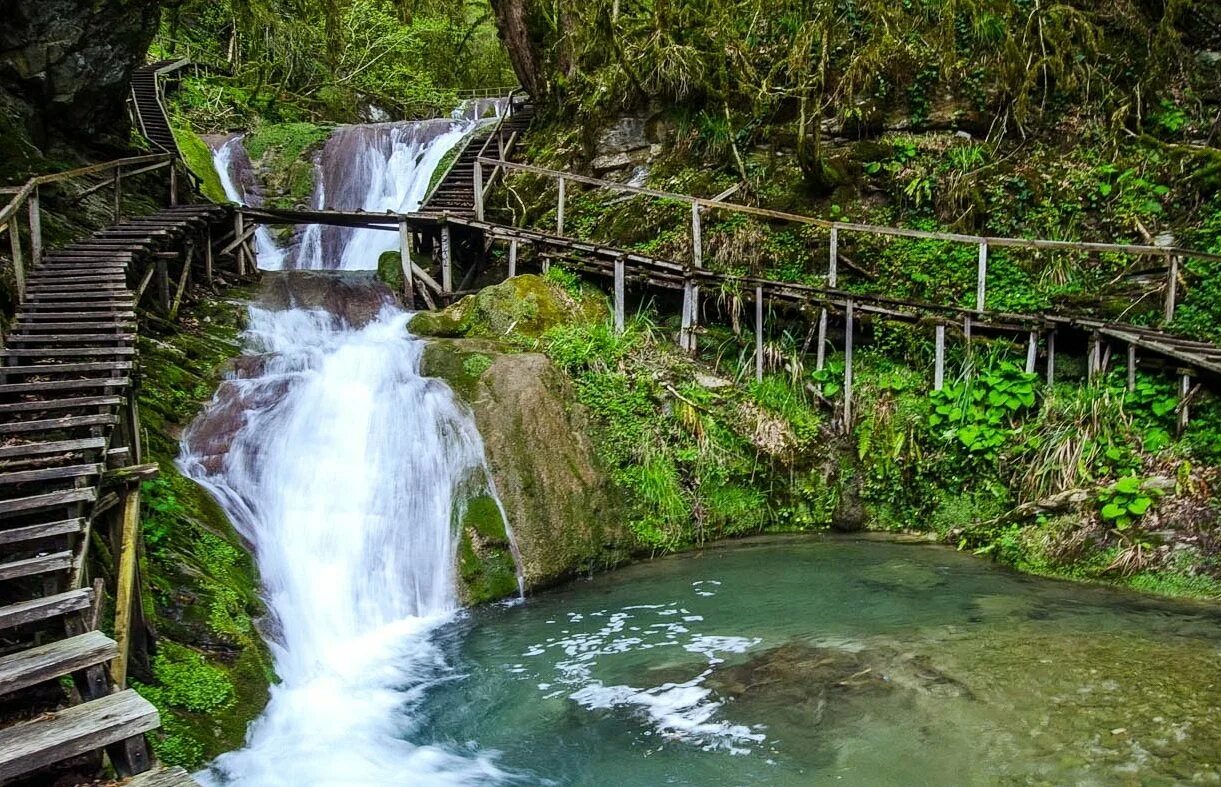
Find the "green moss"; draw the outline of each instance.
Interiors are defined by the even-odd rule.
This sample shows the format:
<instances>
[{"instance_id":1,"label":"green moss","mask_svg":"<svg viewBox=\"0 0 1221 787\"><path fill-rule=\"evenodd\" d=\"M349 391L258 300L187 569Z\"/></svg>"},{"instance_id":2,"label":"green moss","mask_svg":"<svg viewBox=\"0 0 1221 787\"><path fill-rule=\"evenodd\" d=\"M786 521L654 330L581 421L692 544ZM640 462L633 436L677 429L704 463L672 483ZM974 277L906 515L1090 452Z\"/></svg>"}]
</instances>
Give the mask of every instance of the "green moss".
<instances>
[{"instance_id":1,"label":"green moss","mask_svg":"<svg viewBox=\"0 0 1221 787\"><path fill-rule=\"evenodd\" d=\"M495 499L489 495L483 494L467 502L462 521L462 527L474 530L483 539L493 544L500 545L506 545L508 541L503 515Z\"/></svg>"},{"instance_id":2,"label":"green moss","mask_svg":"<svg viewBox=\"0 0 1221 787\"><path fill-rule=\"evenodd\" d=\"M386 251L381 254L378 260L377 271L377 278L394 292L399 293L403 291L405 284L402 266L402 254L397 251Z\"/></svg>"},{"instance_id":3,"label":"green moss","mask_svg":"<svg viewBox=\"0 0 1221 787\"><path fill-rule=\"evenodd\" d=\"M463 369L465 373L471 377L478 378L492 365L492 359L486 355L480 354L475 354L467 357L463 362Z\"/></svg>"},{"instance_id":4,"label":"green moss","mask_svg":"<svg viewBox=\"0 0 1221 787\"><path fill-rule=\"evenodd\" d=\"M465 601L472 604L501 599L518 591L517 568L509 543L503 515L495 499L485 493L466 502L461 525L461 539L459 547L459 569Z\"/></svg>"},{"instance_id":5,"label":"green moss","mask_svg":"<svg viewBox=\"0 0 1221 787\"><path fill-rule=\"evenodd\" d=\"M225 192L219 176L214 167L212 153L204 141L191 129L175 125L173 133L186 166L199 180L199 187L202 194L211 201L220 204L230 202L229 198Z\"/></svg>"},{"instance_id":6,"label":"green moss","mask_svg":"<svg viewBox=\"0 0 1221 787\"><path fill-rule=\"evenodd\" d=\"M448 338L467 337L505 339L511 335L516 339L537 339L550 328L566 323L595 321L602 318L606 313L604 297L587 291L575 295L566 288L534 275L520 275L464 298L440 312L422 312L414 317L409 327L415 335Z\"/></svg>"},{"instance_id":7,"label":"green moss","mask_svg":"<svg viewBox=\"0 0 1221 787\"><path fill-rule=\"evenodd\" d=\"M264 203L269 207L291 209L308 203L314 190L315 167L313 162L314 154L331 135L333 127L301 122L262 125L246 137L244 142L247 153L259 172L267 191Z\"/></svg>"}]
</instances>

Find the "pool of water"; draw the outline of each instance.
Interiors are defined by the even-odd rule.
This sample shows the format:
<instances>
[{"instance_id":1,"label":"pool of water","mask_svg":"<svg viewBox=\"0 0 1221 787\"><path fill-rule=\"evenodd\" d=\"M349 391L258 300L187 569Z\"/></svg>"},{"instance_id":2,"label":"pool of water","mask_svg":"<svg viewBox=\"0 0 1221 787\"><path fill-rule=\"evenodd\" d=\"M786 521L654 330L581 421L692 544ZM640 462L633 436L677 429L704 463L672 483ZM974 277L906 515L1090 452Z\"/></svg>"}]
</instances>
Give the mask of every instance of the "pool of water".
<instances>
[{"instance_id":1,"label":"pool of water","mask_svg":"<svg viewBox=\"0 0 1221 787\"><path fill-rule=\"evenodd\" d=\"M949 549L864 540L805 539L750 542L637 565L538 595L523 604L476 609L438 635L447 666L411 718L411 736L452 750L489 753L514 782L558 785L1061 784L1221 784L1221 610L1209 605L1180 604L1022 576Z\"/></svg>"}]
</instances>

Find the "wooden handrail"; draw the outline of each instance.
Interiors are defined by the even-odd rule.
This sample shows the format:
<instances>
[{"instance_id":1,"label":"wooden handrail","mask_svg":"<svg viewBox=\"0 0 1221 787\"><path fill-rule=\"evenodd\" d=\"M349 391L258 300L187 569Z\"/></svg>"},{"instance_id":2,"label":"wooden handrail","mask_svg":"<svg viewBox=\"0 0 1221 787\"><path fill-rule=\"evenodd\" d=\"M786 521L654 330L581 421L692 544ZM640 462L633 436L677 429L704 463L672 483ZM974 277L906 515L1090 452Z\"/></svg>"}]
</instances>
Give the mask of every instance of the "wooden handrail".
<instances>
[{"instance_id":1,"label":"wooden handrail","mask_svg":"<svg viewBox=\"0 0 1221 787\"><path fill-rule=\"evenodd\" d=\"M15 192L8 205L0 210L0 223L5 223L14 216L21 206L39 186L73 179L128 166L157 163L169 163L172 157L169 153L158 153L115 160L85 167L33 177Z\"/></svg>"},{"instance_id":2,"label":"wooden handrail","mask_svg":"<svg viewBox=\"0 0 1221 787\"><path fill-rule=\"evenodd\" d=\"M710 210L724 210L831 229L884 236L924 239L996 247L1013 247L1043 250L1058 250L1109 253L1121 253L1142 256L1178 256L1204 260L1221 261L1221 255L1176 247L1016 238L925 231L886 226L832 221L803 215L625 184L598 178L481 156L478 162L535 174L629 193L693 204Z\"/></svg>"}]
</instances>

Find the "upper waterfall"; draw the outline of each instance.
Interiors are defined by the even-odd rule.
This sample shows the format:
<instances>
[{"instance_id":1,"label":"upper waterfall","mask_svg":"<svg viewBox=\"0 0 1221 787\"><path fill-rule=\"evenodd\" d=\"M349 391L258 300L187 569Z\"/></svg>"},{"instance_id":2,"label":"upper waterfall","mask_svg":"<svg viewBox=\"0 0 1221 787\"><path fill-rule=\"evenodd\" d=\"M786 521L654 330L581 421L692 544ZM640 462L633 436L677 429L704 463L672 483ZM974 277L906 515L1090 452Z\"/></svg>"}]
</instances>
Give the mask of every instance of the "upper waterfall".
<instances>
[{"instance_id":1,"label":"upper waterfall","mask_svg":"<svg viewBox=\"0 0 1221 787\"><path fill-rule=\"evenodd\" d=\"M466 102L449 117L415 121L337 126L314 159L315 175L310 207L319 210L363 211L373 213L416 211L426 197L432 177L447 154L486 116L501 114L504 102L498 99ZM313 269L373 270L382 252L399 249L398 234L382 230L310 225L298 229L288 241L278 242L265 227L256 232L257 265L263 270ZM243 146L242 135L211 139L213 162L230 200L255 207L263 204L256 174Z\"/></svg>"}]
</instances>

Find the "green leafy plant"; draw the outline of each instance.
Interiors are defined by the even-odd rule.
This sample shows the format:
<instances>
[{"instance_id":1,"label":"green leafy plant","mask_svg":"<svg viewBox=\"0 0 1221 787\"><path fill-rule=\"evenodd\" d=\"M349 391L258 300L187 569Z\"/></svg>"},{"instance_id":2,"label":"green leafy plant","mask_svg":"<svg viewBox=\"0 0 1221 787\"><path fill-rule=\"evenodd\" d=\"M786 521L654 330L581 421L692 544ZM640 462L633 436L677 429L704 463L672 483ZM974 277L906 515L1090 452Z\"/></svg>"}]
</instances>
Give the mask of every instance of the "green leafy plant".
<instances>
[{"instance_id":1,"label":"green leafy plant","mask_svg":"<svg viewBox=\"0 0 1221 787\"><path fill-rule=\"evenodd\" d=\"M1024 410L1033 407L1036 401L1037 375L1027 373L1013 362L1003 362L961 382L946 384L943 388L930 394L933 409L928 418L928 425L934 429L947 428L945 433L964 447L967 452L994 459L1010 433L1014 417Z\"/></svg>"},{"instance_id":2,"label":"green leafy plant","mask_svg":"<svg viewBox=\"0 0 1221 787\"><path fill-rule=\"evenodd\" d=\"M1126 476L1098 493L1098 500L1101 505L1100 514L1105 522L1120 531L1126 530L1138 521L1149 511L1156 499L1160 498L1163 493L1158 489L1148 486L1140 476Z\"/></svg>"}]
</instances>

